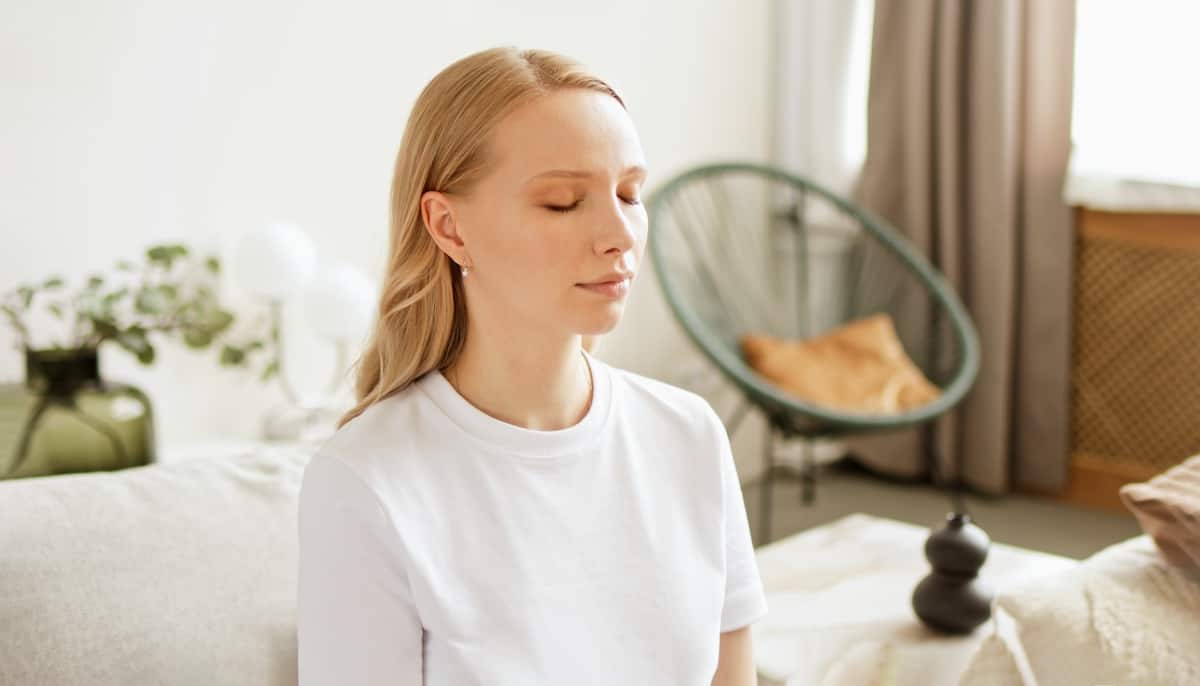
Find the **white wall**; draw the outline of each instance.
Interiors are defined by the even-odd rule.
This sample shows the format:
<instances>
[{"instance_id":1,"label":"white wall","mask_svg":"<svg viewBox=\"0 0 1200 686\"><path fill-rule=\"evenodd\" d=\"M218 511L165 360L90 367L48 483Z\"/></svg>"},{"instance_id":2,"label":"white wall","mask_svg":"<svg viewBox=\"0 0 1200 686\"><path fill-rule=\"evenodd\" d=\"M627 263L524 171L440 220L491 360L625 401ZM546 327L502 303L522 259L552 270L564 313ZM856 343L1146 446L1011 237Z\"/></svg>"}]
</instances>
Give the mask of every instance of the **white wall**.
<instances>
[{"instance_id":1,"label":"white wall","mask_svg":"<svg viewBox=\"0 0 1200 686\"><path fill-rule=\"evenodd\" d=\"M163 240L176 240L229 257L240 233L271 218L288 218L308 230L326 259L350 261L376 278L382 268L391 166L409 108L421 87L443 66L470 52L500 44L556 49L584 61L621 92L639 129L655 183L686 166L715 159L768 159L770 56L768 2L665 0L474 2L259 1L159 2L20 2L4 0L0 27L0 290L55 273L78 278ZM250 376L217 367L214 355L169 346L148 370L116 347L101 352L104 374L140 385L155 401L160 446L254 435L263 409L283 396ZM602 342L599 355L620 366L670 380L673 362L691 351L671 319L649 268L639 279L620 328ZM331 351L308 339L301 316L290 317L290 364L296 386L316 390L332 371ZM0 330L0 380L20 380L23 363L6 328Z\"/></svg>"}]
</instances>

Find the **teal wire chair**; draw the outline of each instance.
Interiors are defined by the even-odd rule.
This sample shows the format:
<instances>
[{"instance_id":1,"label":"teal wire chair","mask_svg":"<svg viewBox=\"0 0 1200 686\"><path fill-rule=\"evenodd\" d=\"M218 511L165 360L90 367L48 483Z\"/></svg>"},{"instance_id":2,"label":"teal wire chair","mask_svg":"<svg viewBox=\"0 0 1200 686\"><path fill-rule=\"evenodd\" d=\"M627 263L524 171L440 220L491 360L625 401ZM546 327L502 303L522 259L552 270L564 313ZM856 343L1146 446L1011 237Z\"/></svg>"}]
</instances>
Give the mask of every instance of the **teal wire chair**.
<instances>
[{"instance_id":1,"label":"teal wire chair","mask_svg":"<svg viewBox=\"0 0 1200 686\"><path fill-rule=\"evenodd\" d=\"M727 163L692 168L666 181L648 196L649 252L669 307L687 335L722 377L739 390L740 402L725 424L731 437L751 407L766 416L765 470L761 484L759 540L769 540L772 487L776 476L796 476L774 460L776 439L804 438L800 476L804 503L811 503L815 495L816 469L812 441L914 427L934 420L960 401L973 383L979 367L979 339L965 307L942 276L897 230L849 201L808 180L771 167L749 163ZM808 338L855 319L877 313L890 313L905 351L942 392L936 401L901 414L877 415L847 412L810 403L778 388L758 374L743 360L737 340L745 332L788 338Z\"/></svg>"}]
</instances>

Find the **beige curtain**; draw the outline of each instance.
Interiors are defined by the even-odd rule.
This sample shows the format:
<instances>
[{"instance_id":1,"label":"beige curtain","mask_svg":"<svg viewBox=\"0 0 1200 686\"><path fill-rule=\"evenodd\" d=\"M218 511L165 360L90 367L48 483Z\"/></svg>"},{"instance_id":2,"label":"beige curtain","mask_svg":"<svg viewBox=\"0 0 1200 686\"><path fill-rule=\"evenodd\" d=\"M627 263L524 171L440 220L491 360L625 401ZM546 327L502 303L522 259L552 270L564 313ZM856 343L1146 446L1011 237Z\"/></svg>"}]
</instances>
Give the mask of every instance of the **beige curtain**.
<instances>
[{"instance_id":1,"label":"beige curtain","mask_svg":"<svg viewBox=\"0 0 1200 686\"><path fill-rule=\"evenodd\" d=\"M959 408L926 431L872 438L854 446L868 464L899 476L924 473L928 447L935 446L946 474L961 464L961 477L971 487L998 494L1016 486L1055 491L1064 484L1069 450L1069 372L1073 242L1070 215L1061 198L1069 147L1075 0L876 0L870 76L867 158L855 197L907 235L943 271L970 311L980 335L982 356L979 380Z\"/></svg>"}]
</instances>

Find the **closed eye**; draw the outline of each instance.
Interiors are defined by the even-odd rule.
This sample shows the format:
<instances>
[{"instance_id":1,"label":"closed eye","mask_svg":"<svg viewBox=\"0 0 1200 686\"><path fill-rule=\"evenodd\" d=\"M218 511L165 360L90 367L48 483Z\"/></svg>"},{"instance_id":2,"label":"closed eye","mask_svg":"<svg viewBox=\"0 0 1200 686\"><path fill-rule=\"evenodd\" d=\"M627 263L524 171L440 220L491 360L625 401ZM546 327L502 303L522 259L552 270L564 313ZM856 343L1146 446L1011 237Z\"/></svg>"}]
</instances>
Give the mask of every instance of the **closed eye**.
<instances>
[{"instance_id":1,"label":"closed eye","mask_svg":"<svg viewBox=\"0 0 1200 686\"><path fill-rule=\"evenodd\" d=\"M545 205L545 208L552 211L560 213L567 213L572 211L580 205L582 201L578 201L568 206ZM640 205L641 203L640 198L626 198L622 197L621 200L625 203L632 206Z\"/></svg>"}]
</instances>

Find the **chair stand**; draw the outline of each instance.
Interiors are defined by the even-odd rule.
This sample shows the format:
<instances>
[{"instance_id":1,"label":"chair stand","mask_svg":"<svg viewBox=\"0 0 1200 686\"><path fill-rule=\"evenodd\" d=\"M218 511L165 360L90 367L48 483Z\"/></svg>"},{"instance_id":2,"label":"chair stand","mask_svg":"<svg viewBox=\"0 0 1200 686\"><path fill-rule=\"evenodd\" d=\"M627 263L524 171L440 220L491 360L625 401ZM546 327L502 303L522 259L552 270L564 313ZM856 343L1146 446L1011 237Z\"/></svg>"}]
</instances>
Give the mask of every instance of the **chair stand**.
<instances>
[{"instance_id":1,"label":"chair stand","mask_svg":"<svg viewBox=\"0 0 1200 686\"><path fill-rule=\"evenodd\" d=\"M815 503L817 479L817 467L812 439L802 436L801 464L799 473L789 466L776 464L775 459L775 438L780 435L789 435L773 423L768 422L764 436L764 472L759 484L760 492L759 532L763 543L769 542L772 516L772 495L775 478L782 477L799 480L801 484L801 503L808 507Z\"/></svg>"}]
</instances>

